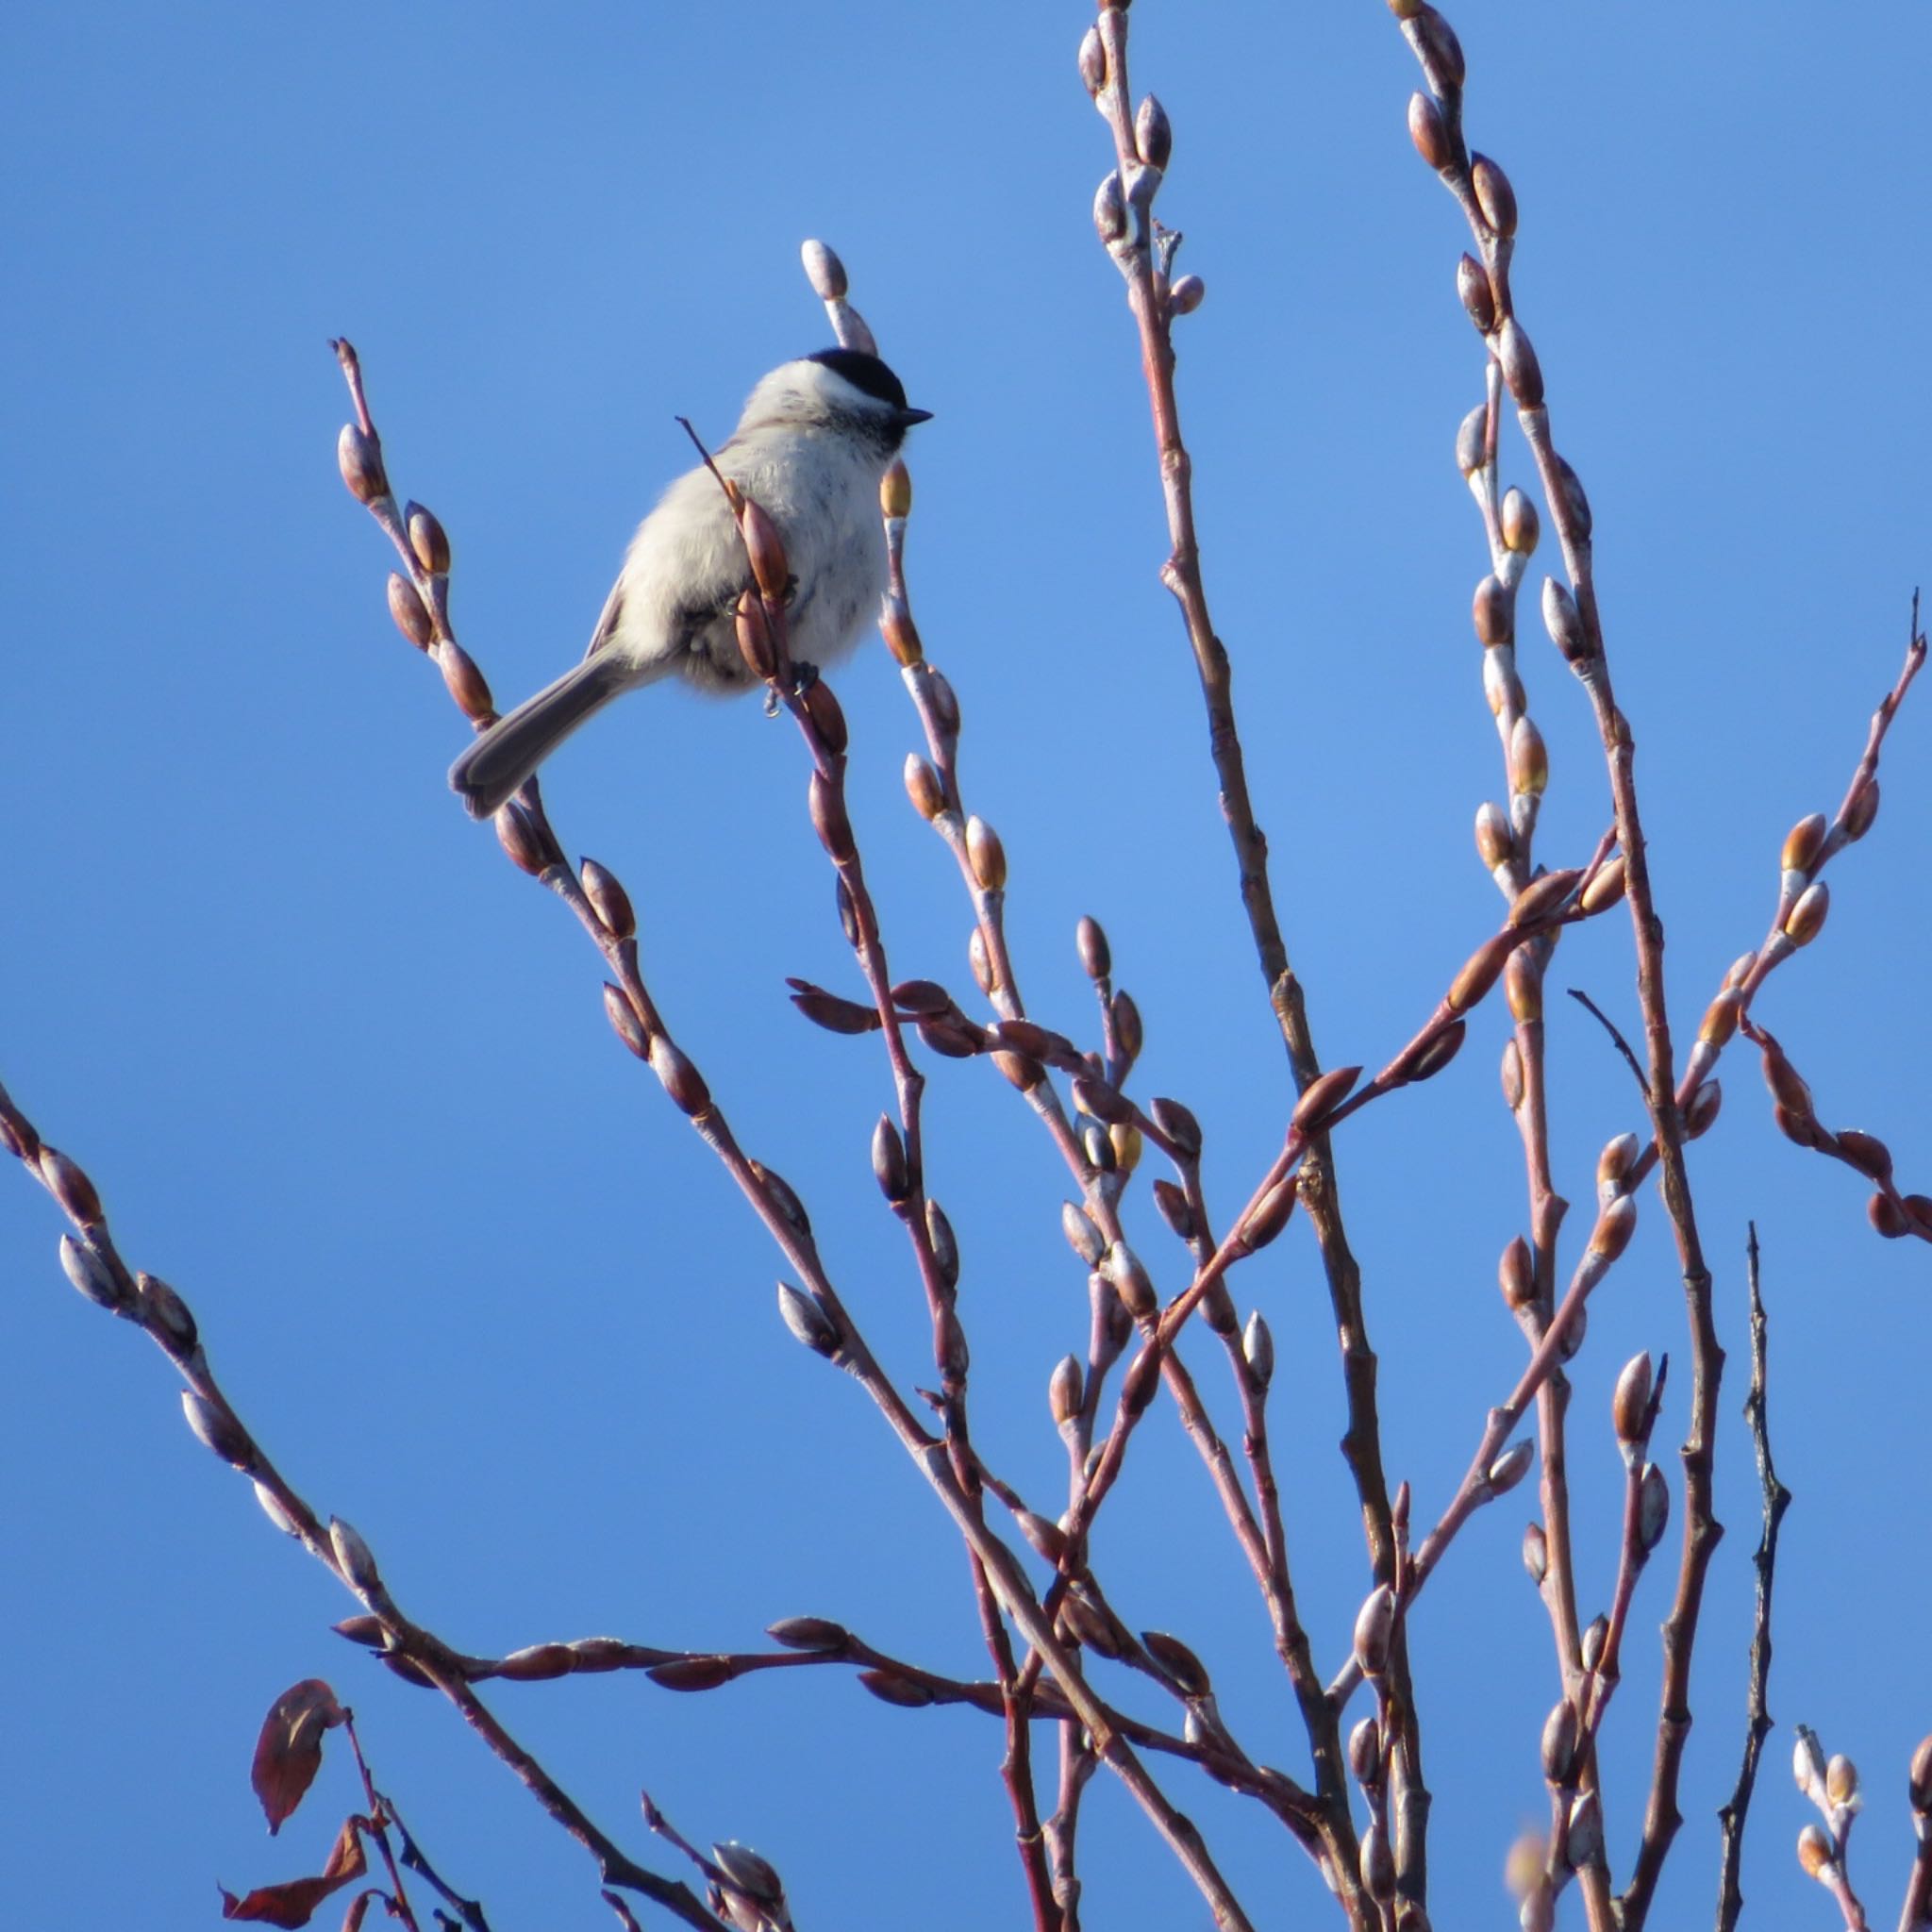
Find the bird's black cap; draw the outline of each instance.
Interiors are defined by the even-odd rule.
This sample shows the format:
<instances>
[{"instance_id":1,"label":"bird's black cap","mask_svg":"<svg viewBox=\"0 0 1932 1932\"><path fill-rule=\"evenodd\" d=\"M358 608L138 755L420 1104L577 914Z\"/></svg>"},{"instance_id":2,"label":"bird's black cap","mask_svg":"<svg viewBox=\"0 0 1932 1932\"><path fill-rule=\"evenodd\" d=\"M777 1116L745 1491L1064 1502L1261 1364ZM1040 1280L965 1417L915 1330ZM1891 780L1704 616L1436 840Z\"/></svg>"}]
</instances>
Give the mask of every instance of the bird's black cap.
<instances>
[{"instance_id":1,"label":"bird's black cap","mask_svg":"<svg viewBox=\"0 0 1932 1932\"><path fill-rule=\"evenodd\" d=\"M804 358L825 366L862 392L892 408L903 426L929 420L932 412L908 407L904 387L892 370L874 354L844 348L832 348L816 352Z\"/></svg>"}]
</instances>

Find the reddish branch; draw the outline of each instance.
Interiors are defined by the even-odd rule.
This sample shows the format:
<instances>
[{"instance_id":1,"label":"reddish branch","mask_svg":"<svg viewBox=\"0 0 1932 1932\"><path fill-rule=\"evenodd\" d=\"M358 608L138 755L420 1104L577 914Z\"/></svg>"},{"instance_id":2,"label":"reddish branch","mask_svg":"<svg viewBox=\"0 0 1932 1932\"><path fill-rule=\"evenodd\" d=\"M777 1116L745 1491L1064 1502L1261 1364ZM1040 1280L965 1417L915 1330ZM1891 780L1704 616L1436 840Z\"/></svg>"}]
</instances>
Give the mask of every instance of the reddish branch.
<instances>
[{"instance_id":1,"label":"reddish branch","mask_svg":"<svg viewBox=\"0 0 1932 1932\"><path fill-rule=\"evenodd\" d=\"M1152 97L1141 110L1148 154L1128 88L1126 10L1104 0L1082 58L1083 73L1112 134L1117 166L1113 190L1103 187L1100 209L1118 204L1124 219L1110 234L1111 218L1104 214L1103 238L1123 275L1139 339L1156 438L1171 547L1159 575L1180 607L1202 691L1222 809L1236 854L1241 895L1270 999L1299 1091L1307 1090L1322 1071L1272 896L1266 841L1255 817L1234 709L1230 658L1211 622L1201 567L1191 492L1191 459L1181 432L1174 381L1173 259L1181 237L1159 229L1150 212L1169 158L1165 115ZM1324 1136L1308 1149L1299 1192L1323 1254L1341 1359L1349 1417L1342 1446L1358 1491L1373 1574L1382 1581L1392 1575L1395 1557L1375 1402L1377 1364L1364 1317L1359 1271L1347 1241L1330 1150ZM1331 1730L1317 1719L1316 1756L1339 1841L1353 1839L1338 1774L1339 1747ZM1426 1890L1421 1832L1413 1835L1405 1889L1419 1904ZM1357 1921L1364 1911L1353 1859L1342 1870L1343 1903ZM1406 1706L1414 1710L1406 1653L1393 1663ZM1426 1803L1411 1738L1411 1768L1421 1802Z\"/></svg>"}]
</instances>

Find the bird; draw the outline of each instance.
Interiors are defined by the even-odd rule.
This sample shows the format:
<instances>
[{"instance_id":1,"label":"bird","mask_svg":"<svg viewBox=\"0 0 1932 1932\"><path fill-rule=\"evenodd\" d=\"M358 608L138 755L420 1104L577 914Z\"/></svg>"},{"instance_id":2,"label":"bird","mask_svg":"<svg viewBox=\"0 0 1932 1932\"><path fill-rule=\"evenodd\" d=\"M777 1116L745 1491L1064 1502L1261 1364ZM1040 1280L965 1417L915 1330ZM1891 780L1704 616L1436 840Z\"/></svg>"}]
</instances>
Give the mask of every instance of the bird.
<instances>
[{"instance_id":1,"label":"bird","mask_svg":"<svg viewBox=\"0 0 1932 1932\"><path fill-rule=\"evenodd\" d=\"M902 382L874 354L840 346L781 364L756 383L731 437L713 456L716 470L759 505L779 529L792 580L786 611L794 667L805 676L849 651L885 590L887 566L877 489L908 431L933 412L908 407ZM484 730L452 765L448 780L474 819L492 816L568 736L618 695L674 675L717 695L745 691L758 682L736 643L735 606L754 580L735 516L717 477L702 463L674 481L638 527L582 661Z\"/></svg>"}]
</instances>

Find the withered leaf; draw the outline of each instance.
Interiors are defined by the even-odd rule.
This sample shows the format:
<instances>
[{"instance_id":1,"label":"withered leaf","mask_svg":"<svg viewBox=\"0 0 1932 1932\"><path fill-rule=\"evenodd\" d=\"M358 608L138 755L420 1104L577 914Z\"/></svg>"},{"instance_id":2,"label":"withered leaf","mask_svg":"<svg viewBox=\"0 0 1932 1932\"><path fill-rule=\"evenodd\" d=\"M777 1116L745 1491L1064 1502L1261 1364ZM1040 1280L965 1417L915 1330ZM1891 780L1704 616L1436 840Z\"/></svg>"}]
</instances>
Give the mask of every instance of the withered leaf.
<instances>
[{"instance_id":1,"label":"withered leaf","mask_svg":"<svg viewBox=\"0 0 1932 1932\"><path fill-rule=\"evenodd\" d=\"M256 1748L251 1773L252 1788L262 1806L272 1836L301 1802L321 1765L323 1738L326 1730L342 1722L344 1714L326 1682L310 1678L294 1684L278 1698L264 1721Z\"/></svg>"},{"instance_id":2,"label":"withered leaf","mask_svg":"<svg viewBox=\"0 0 1932 1932\"><path fill-rule=\"evenodd\" d=\"M323 1874L258 1888L241 1899L222 1889L224 1918L232 1921L248 1921L286 1928L306 1926L319 1906L333 1892L365 1874L368 1866L359 1832L370 1827L370 1821L354 1816L344 1821Z\"/></svg>"}]
</instances>

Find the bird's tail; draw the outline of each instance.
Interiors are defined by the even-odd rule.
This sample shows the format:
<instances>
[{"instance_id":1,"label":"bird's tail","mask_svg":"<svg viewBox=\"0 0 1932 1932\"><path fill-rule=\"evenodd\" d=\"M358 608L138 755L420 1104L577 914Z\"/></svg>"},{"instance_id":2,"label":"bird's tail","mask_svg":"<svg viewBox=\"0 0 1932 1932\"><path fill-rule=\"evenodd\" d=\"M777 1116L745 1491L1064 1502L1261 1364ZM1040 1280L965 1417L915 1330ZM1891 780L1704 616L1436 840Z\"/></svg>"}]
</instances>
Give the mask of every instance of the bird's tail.
<instances>
[{"instance_id":1,"label":"bird's tail","mask_svg":"<svg viewBox=\"0 0 1932 1932\"><path fill-rule=\"evenodd\" d=\"M492 816L563 741L596 711L639 679L610 654L589 657L484 731L452 766L448 779L473 818Z\"/></svg>"}]
</instances>

